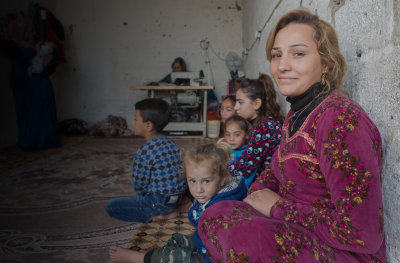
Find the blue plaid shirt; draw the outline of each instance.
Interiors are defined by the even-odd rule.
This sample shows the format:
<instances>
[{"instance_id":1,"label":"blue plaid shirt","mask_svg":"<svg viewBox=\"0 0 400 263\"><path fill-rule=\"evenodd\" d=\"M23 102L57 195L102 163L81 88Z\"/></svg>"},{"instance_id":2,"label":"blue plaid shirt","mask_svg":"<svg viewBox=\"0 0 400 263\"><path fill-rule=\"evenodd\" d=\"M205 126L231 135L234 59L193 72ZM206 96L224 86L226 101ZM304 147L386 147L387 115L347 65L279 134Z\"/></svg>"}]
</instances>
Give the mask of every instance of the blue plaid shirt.
<instances>
[{"instance_id":1,"label":"blue plaid shirt","mask_svg":"<svg viewBox=\"0 0 400 263\"><path fill-rule=\"evenodd\" d=\"M179 151L180 150L179 146L165 136L163 134L150 139L140 148L136 151L133 163L133 176L132 180L136 193L140 195L150 194L159 195L175 195L182 194L187 187L186 180L182 180L180 177L181 163Z\"/></svg>"}]
</instances>

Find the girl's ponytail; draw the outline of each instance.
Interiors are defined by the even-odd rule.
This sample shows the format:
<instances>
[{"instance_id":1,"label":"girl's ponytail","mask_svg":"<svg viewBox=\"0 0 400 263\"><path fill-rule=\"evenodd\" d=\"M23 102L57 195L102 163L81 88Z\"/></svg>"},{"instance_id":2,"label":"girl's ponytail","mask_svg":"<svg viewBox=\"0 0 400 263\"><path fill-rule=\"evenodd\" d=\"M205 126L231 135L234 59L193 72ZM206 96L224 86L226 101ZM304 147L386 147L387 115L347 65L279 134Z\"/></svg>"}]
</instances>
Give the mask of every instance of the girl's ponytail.
<instances>
[{"instance_id":1,"label":"girl's ponytail","mask_svg":"<svg viewBox=\"0 0 400 263\"><path fill-rule=\"evenodd\" d=\"M283 115L280 112L280 107L276 100L277 95L271 78L265 74L260 74L258 79L244 79L239 87L243 92L251 101L255 101L257 99L261 99L262 103L260 107L257 111L257 116L253 124L248 136L251 137L251 134L255 127L256 127L262 122L266 120L271 117L273 121L278 121L283 123L284 119Z\"/></svg>"},{"instance_id":2,"label":"girl's ponytail","mask_svg":"<svg viewBox=\"0 0 400 263\"><path fill-rule=\"evenodd\" d=\"M266 106L264 109L264 116L269 117L270 115L273 119L283 123L284 119L284 117L280 112L280 107L278 103L276 101L277 95L272 80L268 75L260 73L258 80L263 83L263 87L265 91L266 97L266 98L265 102Z\"/></svg>"},{"instance_id":3,"label":"girl's ponytail","mask_svg":"<svg viewBox=\"0 0 400 263\"><path fill-rule=\"evenodd\" d=\"M229 144L225 142L225 138L220 138L215 145L216 149L222 153L220 154L223 154L227 161L225 162L228 163L229 161L229 160L231 153L231 148Z\"/></svg>"}]
</instances>

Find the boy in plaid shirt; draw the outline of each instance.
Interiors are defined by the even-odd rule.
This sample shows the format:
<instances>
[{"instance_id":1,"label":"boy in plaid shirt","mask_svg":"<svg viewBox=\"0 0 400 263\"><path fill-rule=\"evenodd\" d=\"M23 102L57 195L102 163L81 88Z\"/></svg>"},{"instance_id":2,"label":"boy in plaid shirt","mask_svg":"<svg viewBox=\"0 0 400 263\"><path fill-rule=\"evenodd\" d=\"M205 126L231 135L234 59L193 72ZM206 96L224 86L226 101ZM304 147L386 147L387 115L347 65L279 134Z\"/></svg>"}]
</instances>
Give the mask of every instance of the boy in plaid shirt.
<instances>
[{"instance_id":1,"label":"boy in plaid shirt","mask_svg":"<svg viewBox=\"0 0 400 263\"><path fill-rule=\"evenodd\" d=\"M162 130L169 122L172 115L172 111L168 103L161 99L145 99L135 104L135 118L132 122L135 134L140 135L145 137L146 143L136 151L133 163L133 176L132 181L137 196L117 198L112 200L108 203L107 212L110 216L120 220L132 222L143 222L158 221L177 217L179 213L176 208L181 199L183 194L187 187L186 181L180 178L181 163L179 146L162 134Z\"/></svg>"}]
</instances>

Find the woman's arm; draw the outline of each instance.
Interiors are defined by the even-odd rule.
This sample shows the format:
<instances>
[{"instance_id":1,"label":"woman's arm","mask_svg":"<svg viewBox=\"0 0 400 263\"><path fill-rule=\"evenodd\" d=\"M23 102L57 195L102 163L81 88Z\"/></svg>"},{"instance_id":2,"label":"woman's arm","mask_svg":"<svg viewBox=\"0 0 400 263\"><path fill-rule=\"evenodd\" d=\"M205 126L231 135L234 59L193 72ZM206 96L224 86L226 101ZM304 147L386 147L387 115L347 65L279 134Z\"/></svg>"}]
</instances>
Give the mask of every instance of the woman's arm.
<instances>
[{"instance_id":1,"label":"woman's arm","mask_svg":"<svg viewBox=\"0 0 400 263\"><path fill-rule=\"evenodd\" d=\"M247 179L259 165L263 162L268 166L276 149L278 148L280 142L282 129L281 124L277 121L268 120L263 122L256 127L253 131L247 147L239 158L233 162L227 165L228 171L232 176L242 176Z\"/></svg>"},{"instance_id":2,"label":"woman's arm","mask_svg":"<svg viewBox=\"0 0 400 263\"><path fill-rule=\"evenodd\" d=\"M358 105L348 103L347 105L328 109L319 119L317 126L315 139L318 162L326 181L326 186L330 192L330 196L322 196L311 203L314 205L305 205L286 199L280 199L272 208L269 215L273 218L296 224L316 233L322 240L332 247L344 250L360 253L373 254L381 247L384 236L383 226L381 181L382 149L381 137L376 127Z\"/></svg>"},{"instance_id":3,"label":"woman's arm","mask_svg":"<svg viewBox=\"0 0 400 263\"><path fill-rule=\"evenodd\" d=\"M7 41L5 44L5 52L8 57L13 60L17 60L21 61L26 60L34 56L35 55L35 51L34 48L30 47L26 48L20 48L18 44L16 42L12 41Z\"/></svg>"},{"instance_id":4,"label":"woman's arm","mask_svg":"<svg viewBox=\"0 0 400 263\"><path fill-rule=\"evenodd\" d=\"M172 82L171 78L171 74L168 74L168 75L164 77L164 78L159 81L160 82L167 83L171 83Z\"/></svg>"},{"instance_id":5,"label":"woman's arm","mask_svg":"<svg viewBox=\"0 0 400 263\"><path fill-rule=\"evenodd\" d=\"M279 184L280 184L277 178L275 177L272 165L269 165L261 174L251 185L248 191L248 195L249 195L257 191L265 189L269 189L276 193L279 191Z\"/></svg>"}]
</instances>

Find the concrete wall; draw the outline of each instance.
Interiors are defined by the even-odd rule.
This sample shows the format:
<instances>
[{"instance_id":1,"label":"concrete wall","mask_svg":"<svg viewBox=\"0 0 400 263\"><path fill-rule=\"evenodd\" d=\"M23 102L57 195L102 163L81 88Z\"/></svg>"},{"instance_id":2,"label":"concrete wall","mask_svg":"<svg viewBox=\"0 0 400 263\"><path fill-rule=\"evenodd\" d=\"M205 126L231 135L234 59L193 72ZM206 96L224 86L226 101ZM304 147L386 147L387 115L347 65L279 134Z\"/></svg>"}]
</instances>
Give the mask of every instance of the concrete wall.
<instances>
[{"instance_id":1,"label":"concrete wall","mask_svg":"<svg viewBox=\"0 0 400 263\"><path fill-rule=\"evenodd\" d=\"M0 110L1 114L0 137L0 148L17 142L17 122L11 86L11 64L9 60L5 55L3 47L0 47ZM0 1L0 15L5 15L10 13L19 14L22 12L27 13L28 7L30 1L26 0L14 0L12 1ZM55 12L56 2L55 0L41 0L37 2L54 13ZM54 89L57 89L56 85ZM52 78L53 82L54 78Z\"/></svg>"},{"instance_id":2,"label":"concrete wall","mask_svg":"<svg viewBox=\"0 0 400 263\"><path fill-rule=\"evenodd\" d=\"M86 0L57 0L57 16L63 22L66 33L65 47L68 63L59 68L57 75L59 87L59 105L60 120L68 118L79 118L90 122L94 122L105 119L110 114L125 117L129 123L134 117L134 103L147 97L147 92L130 90L128 86L139 86L151 81L158 81L171 72L171 64L174 58L179 57L184 58L190 71L198 71L202 68L207 75L206 52L200 48L200 41L206 39L210 41L213 48L224 60L227 53L232 51L240 54L242 38L242 12L237 8L234 0L205 1L185 0L139 0L134 1ZM219 98L224 93L229 74L224 62L216 57L209 48L209 55L216 85L216 93Z\"/></svg>"},{"instance_id":3,"label":"concrete wall","mask_svg":"<svg viewBox=\"0 0 400 263\"><path fill-rule=\"evenodd\" d=\"M78 118L93 123L104 119L110 114L124 117L130 123L134 116L134 103L147 97L147 92L130 90L128 86L139 86L151 81L158 81L171 72L171 63L176 56L184 58L190 71L198 71L202 68L207 76L208 71L206 52L200 48L200 40L207 39L217 54L224 59L228 52L241 53L242 31L242 20L241 1L227 0L207 0L203 1L187 0L138 0L134 1L86 0L44 0L37 1L54 13L63 24L67 39L63 42L68 63L58 67L55 75L51 77L54 87L59 121L69 118ZM17 125L10 80L11 65L1 48L0 75L1 73L0 105L4 123L0 127L0 147L17 142ZM215 82L215 91L218 98L226 93L226 83L230 77L224 61L220 60L209 48L208 50ZM0 6L1 14L14 13L27 10L29 0L16 0L14 1L1 1Z\"/></svg>"},{"instance_id":4,"label":"concrete wall","mask_svg":"<svg viewBox=\"0 0 400 263\"><path fill-rule=\"evenodd\" d=\"M389 262L400 262L400 202L400 117L399 113L400 89L400 59L400 0L340 0L338 5L328 0L303 0L303 5L334 26L339 37L341 51L348 63L348 73L345 88L353 99L361 105L378 127L383 139L384 152L383 175L384 212L387 252L387 258ZM258 72L269 72L269 64L266 59L265 48L266 39L273 25L281 15L288 11L299 7L301 1L283 0L255 0L253 1L243 1L243 47L250 47L253 42L255 30L261 28L272 12L272 17L264 29L261 40L255 44L248 56L244 59L246 75L250 77L257 77ZM281 103L286 113L290 106L281 98ZM276 12L272 10L277 6Z\"/></svg>"}]
</instances>

